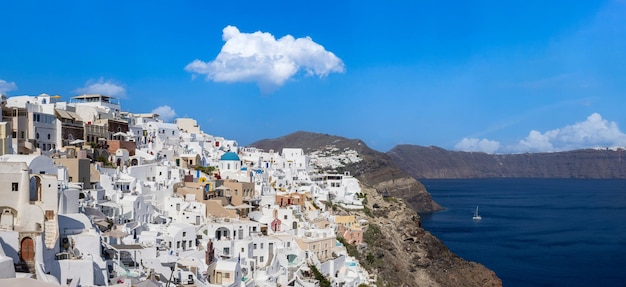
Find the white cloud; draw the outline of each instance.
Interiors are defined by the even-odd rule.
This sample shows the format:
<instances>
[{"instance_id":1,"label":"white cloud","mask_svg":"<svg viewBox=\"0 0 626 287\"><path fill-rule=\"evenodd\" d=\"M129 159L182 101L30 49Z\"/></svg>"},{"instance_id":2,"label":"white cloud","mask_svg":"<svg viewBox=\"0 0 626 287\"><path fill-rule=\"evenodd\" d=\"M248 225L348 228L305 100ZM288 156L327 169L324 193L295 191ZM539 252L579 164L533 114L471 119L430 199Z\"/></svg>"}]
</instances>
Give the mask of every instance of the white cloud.
<instances>
[{"instance_id":1,"label":"white cloud","mask_svg":"<svg viewBox=\"0 0 626 287\"><path fill-rule=\"evenodd\" d=\"M106 81L102 78L98 79L100 80L95 81L93 80L87 81L84 87L76 89L76 92L80 94L101 94L103 95L122 98L126 96L126 91L124 87L118 84L117 84L110 80Z\"/></svg>"},{"instance_id":2,"label":"white cloud","mask_svg":"<svg viewBox=\"0 0 626 287\"><path fill-rule=\"evenodd\" d=\"M167 105L163 105L156 108L152 110L152 113L155 113L159 115L159 118L165 122L170 122L176 115L176 113L174 109Z\"/></svg>"},{"instance_id":3,"label":"white cloud","mask_svg":"<svg viewBox=\"0 0 626 287\"><path fill-rule=\"evenodd\" d=\"M493 153L499 149L500 143L496 141L486 139L470 138L464 138L454 146L458 150L470 152L478 152Z\"/></svg>"},{"instance_id":4,"label":"white cloud","mask_svg":"<svg viewBox=\"0 0 626 287\"><path fill-rule=\"evenodd\" d=\"M583 121L560 128L542 132L535 130L530 131L528 135L516 144L505 146L501 146L499 142L487 139L465 138L455 145L455 149L465 151L480 151L488 153L504 152L509 153L536 152L551 152L590 148L626 147L626 135L619 128L617 123L606 120L598 113L593 113Z\"/></svg>"},{"instance_id":5,"label":"white cloud","mask_svg":"<svg viewBox=\"0 0 626 287\"><path fill-rule=\"evenodd\" d=\"M8 82L4 80L0 79L0 94L5 94L10 91L17 90L17 85L13 82Z\"/></svg>"},{"instance_id":6,"label":"white cloud","mask_svg":"<svg viewBox=\"0 0 626 287\"><path fill-rule=\"evenodd\" d=\"M544 134L536 130L532 130L527 137L521 140L515 149L519 152L523 151L526 152L533 151L537 152L548 151L553 151L554 149L552 142L551 144L551 139L553 136L554 132L549 131Z\"/></svg>"},{"instance_id":7,"label":"white cloud","mask_svg":"<svg viewBox=\"0 0 626 287\"><path fill-rule=\"evenodd\" d=\"M525 138L520 141L513 149L520 151L541 152L560 151L587 148L621 147L626 146L626 134L623 133L615 122L610 122L602 117L599 113L593 113L584 121L569 125L559 129L550 130L543 133L534 130Z\"/></svg>"},{"instance_id":8,"label":"white cloud","mask_svg":"<svg viewBox=\"0 0 626 287\"><path fill-rule=\"evenodd\" d=\"M234 26L228 26L223 29L223 39L225 43L221 51L213 61L207 62L197 59L186 65L185 70L192 73L206 75L207 79L217 82L256 82L263 92L270 92L281 86L298 72L303 71L306 75L324 77L333 72L341 73L345 71L343 62L331 52L326 51L324 47L314 42L310 37L300 38L295 39L292 35L287 35L277 40L272 34L266 32L242 33Z\"/></svg>"}]
</instances>

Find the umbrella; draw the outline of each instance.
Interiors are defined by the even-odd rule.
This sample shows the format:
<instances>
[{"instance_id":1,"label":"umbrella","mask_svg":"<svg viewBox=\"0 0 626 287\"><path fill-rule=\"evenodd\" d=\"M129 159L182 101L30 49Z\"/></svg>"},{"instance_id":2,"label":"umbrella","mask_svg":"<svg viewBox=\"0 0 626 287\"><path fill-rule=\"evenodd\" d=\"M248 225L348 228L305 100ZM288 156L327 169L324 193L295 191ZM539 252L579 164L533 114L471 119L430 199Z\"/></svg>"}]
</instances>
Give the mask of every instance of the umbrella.
<instances>
[{"instance_id":1,"label":"umbrella","mask_svg":"<svg viewBox=\"0 0 626 287\"><path fill-rule=\"evenodd\" d=\"M73 144L71 145L76 144L85 143L85 140L79 139L75 139L77 140L74 140L68 143L71 144Z\"/></svg>"},{"instance_id":2,"label":"umbrella","mask_svg":"<svg viewBox=\"0 0 626 287\"><path fill-rule=\"evenodd\" d=\"M128 136L127 133L121 132L117 132L112 135L114 136Z\"/></svg>"}]
</instances>

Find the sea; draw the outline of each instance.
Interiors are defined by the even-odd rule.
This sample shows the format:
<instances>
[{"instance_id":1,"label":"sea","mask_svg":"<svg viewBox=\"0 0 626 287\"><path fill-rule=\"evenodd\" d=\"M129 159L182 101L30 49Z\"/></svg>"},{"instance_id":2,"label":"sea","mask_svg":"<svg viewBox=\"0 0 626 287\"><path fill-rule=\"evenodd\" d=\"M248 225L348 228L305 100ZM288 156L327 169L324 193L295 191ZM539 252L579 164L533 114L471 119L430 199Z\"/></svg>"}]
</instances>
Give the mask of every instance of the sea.
<instances>
[{"instance_id":1,"label":"sea","mask_svg":"<svg viewBox=\"0 0 626 287\"><path fill-rule=\"evenodd\" d=\"M500 179L421 180L436 202L445 207L444 211L421 215L423 227L444 242L454 253L467 260L479 262L495 272L505 287L532 286L626 286L626 180L615 179ZM477 206L482 220L471 219Z\"/></svg>"}]
</instances>

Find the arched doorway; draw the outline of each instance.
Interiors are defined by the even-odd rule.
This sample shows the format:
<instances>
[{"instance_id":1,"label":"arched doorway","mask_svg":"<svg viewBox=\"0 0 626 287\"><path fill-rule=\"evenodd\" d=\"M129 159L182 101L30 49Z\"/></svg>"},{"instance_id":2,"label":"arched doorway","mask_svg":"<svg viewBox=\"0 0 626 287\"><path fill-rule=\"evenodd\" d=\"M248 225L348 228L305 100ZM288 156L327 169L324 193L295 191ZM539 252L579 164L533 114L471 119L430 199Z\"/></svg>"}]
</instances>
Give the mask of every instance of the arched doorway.
<instances>
[{"instance_id":1,"label":"arched doorway","mask_svg":"<svg viewBox=\"0 0 626 287\"><path fill-rule=\"evenodd\" d=\"M29 237L25 237L21 242L21 246L20 259L27 262L31 262L34 261L34 257L35 253L34 243L33 239Z\"/></svg>"},{"instance_id":2,"label":"arched doorway","mask_svg":"<svg viewBox=\"0 0 626 287\"><path fill-rule=\"evenodd\" d=\"M230 230L224 227L219 227L215 232L215 238L217 238L217 240L221 240L222 237L230 238Z\"/></svg>"}]
</instances>

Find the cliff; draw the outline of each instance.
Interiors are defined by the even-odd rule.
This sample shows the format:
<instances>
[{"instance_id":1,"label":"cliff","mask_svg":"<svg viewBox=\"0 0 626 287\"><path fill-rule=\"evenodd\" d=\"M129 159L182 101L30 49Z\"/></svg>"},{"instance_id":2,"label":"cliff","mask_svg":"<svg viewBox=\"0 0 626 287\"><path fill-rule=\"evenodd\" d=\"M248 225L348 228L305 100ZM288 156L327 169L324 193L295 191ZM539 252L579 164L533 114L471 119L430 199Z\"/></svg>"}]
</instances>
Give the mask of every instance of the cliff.
<instances>
[{"instance_id":1,"label":"cliff","mask_svg":"<svg viewBox=\"0 0 626 287\"><path fill-rule=\"evenodd\" d=\"M490 178L497 177L522 178L626 178L626 166L623 149L609 150L602 150L588 149L563 152L543 153L508 154L489 154L477 152L469 152L451 151L436 147L427 147L412 145L398 145L386 153L403 170L413 177L420 179L465 178Z\"/></svg>"},{"instance_id":2,"label":"cliff","mask_svg":"<svg viewBox=\"0 0 626 287\"><path fill-rule=\"evenodd\" d=\"M309 153L330 147L340 150L348 149L357 151L362 160L342 167L360 180L363 192L366 196L366 208L361 211L343 210L339 207L335 207L337 213L354 215L361 219L366 219L369 225L364 228L364 246L348 246L349 253L358 258L362 265L372 273L377 275L377 286L502 286L502 282L495 273L478 263L466 261L453 253L437 238L421 227L419 212L430 212L442 209L426 190L424 186L399 168L387 154L370 149L362 141L317 133L297 132L280 138L259 141L250 145L261 149L280 151L284 148L303 148L305 152Z\"/></svg>"}]
</instances>

